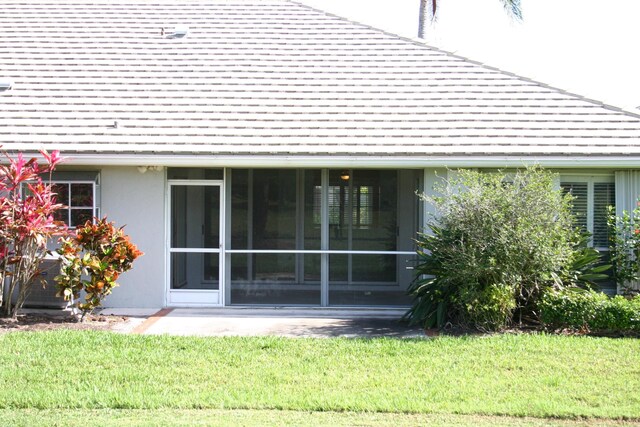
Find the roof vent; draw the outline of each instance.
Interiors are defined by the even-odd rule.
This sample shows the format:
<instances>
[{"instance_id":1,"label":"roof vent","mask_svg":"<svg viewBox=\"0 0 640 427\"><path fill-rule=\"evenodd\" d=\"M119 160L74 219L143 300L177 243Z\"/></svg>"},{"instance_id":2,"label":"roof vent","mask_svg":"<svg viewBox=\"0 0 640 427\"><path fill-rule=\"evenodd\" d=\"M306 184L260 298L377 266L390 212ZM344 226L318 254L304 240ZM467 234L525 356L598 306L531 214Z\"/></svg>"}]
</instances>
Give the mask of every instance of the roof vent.
<instances>
[{"instance_id":1,"label":"roof vent","mask_svg":"<svg viewBox=\"0 0 640 427\"><path fill-rule=\"evenodd\" d=\"M11 89L13 85L13 82L10 81L0 80L0 91L3 91Z\"/></svg>"},{"instance_id":2,"label":"roof vent","mask_svg":"<svg viewBox=\"0 0 640 427\"><path fill-rule=\"evenodd\" d=\"M188 33L190 28L186 27L175 27L172 33L168 34L167 38L171 38L172 39L177 38L181 38L185 37Z\"/></svg>"}]
</instances>

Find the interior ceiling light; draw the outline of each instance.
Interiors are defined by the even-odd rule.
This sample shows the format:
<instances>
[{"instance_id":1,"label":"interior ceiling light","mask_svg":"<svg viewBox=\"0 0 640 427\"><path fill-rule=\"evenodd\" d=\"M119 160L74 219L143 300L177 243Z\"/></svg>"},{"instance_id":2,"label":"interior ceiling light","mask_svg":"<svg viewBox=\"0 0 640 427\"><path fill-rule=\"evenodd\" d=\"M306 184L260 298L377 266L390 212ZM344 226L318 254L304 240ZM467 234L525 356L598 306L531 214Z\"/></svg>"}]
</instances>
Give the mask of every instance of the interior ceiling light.
<instances>
[{"instance_id":1,"label":"interior ceiling light","mask_svg":"<svg viewBox=\"0 0 640 427\"><path fill-rule=\"evenodd\" d=\"M0 80L0 91L3 91L11 89L13 85L13 82L5 80Z\"/></svg>"},{"instance_id":2,"label":"interior ceiling light","mask_svg":"<svg viewBox=\"0 0 640 427\"><path fill-rule=\"evenodd\" d=\"M344 181L348 181L350 178L350 174L348 170L344 170L340 175L340 178Z\"/></svg>"}]
</instances>

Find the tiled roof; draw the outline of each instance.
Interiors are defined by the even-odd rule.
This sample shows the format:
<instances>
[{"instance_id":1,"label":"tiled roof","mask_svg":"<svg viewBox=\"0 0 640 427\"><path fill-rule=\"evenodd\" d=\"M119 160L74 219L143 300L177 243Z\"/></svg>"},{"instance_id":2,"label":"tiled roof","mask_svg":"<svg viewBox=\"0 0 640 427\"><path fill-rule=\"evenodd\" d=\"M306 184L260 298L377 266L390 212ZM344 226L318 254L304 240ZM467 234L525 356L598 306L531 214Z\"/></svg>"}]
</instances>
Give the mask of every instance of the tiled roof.
<instances>
[{"instance_id":1,"label":"tiled roof","mask_svg":"<svg viewBox=\"0 0 640 427\"><path fill-rule=\"evenodd\" d=\"M186 154L414 156L446 155L583 156L640 156L640 117L439 50L285 0L142 1L0 0L0 81L13 81L13 89L0 92L0 142L5 150L25 150L42 147L63 150L67 153L180 153ZM171 38L174 27L189 27L187 36Z\"/></svg>"}]
</instances>

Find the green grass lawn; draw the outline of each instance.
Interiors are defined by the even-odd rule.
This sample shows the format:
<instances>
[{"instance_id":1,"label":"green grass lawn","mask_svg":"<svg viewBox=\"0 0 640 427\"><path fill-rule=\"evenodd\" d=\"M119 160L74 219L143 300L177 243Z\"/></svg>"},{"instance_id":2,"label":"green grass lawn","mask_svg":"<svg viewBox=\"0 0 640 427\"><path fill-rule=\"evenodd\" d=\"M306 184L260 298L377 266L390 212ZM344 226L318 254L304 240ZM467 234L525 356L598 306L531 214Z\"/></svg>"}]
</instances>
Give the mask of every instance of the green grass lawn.
<instances>
[{"instance_id":1,"label":"green grass lawn","mask_svg":"<svg viewBox=\"0 0 640 427\"><path fill-rule=\"evenodd\" d=\"M618 427L638 424L631 421L600 419L548 419L520 417L452 414L421 414L354 412L318 412L273 410L169 409L141 410L116 410L110 409L100 410L82 409L66 410L0 410L0 424L15 427L37 427L68 426L89 427L178 426L190 427L195 426L238 426L326 426L337 427L346 426L405 427L425 426L434 427L466 426L481 427L582 427L587 426L610 427Z\"/></svg>"},{"instance_id":2,"label":"green grass lawn","mask_svg":"<svg viewBox=\"0 0 640 427\"><path fill-rule=\"evenodd\" d=\"M429 340L362 339L290 339L273 337L209 338L125 335L103 332L56 331L0 334L0 419L14 419L14 424L32 425L46 413L82 418L87 414L108 414L109 421L119 418L113 414L167 414L168 423L178 420L177 413L196 418L183 425L196 424L199 416L264 417L250 424L271 424L267 420L291 410L300 417L317 417L298 424L336 424L329 418L343 411L362 420L350 424L399 426L420 424L420 416L452 425L459 416L462 423L482 425L483 415L488 418L487 426L504 417L544 417L562 425L582 425L582 419L623 419L640 422L640 340L536 335L500 335L485 337L445 337ZM538 421L519 418L523 425L541 425ZM386 423L386 413L397 413Z\"/></svg>"}]
</instances>

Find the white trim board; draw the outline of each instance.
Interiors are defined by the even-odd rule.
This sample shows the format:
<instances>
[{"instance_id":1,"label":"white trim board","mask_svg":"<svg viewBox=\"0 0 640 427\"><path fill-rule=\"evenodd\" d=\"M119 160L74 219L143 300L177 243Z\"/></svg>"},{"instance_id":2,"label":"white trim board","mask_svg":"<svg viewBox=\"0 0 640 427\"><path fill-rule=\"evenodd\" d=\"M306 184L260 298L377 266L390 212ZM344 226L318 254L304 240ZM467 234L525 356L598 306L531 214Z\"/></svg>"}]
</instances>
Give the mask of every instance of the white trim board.
<instances>
[{"instance_id":1,"label":"white trim board","mask_svg":"<svg viewBox=\"0 0 640 427\"><path fill-rule=\"evenodd\" d=\"M199 154L195 155L163 154L159 155L149 154L74 154L66 155L62 153L65 159L62 165L103 166L131 166L200 167L257 168L267 167L272 168L346 168L350 167L371 168L400 168L415 169L435 167L464 168L501 168L512 167L519 168L529 165L538 165L551 168L606 168L611 169L640 168L640 157L622 156L550 156L546 157L534 156L379 156L281 156L213 155ZM25 152L25 157L43 158L39 153Z\"/></svg>"}]
</instances>

